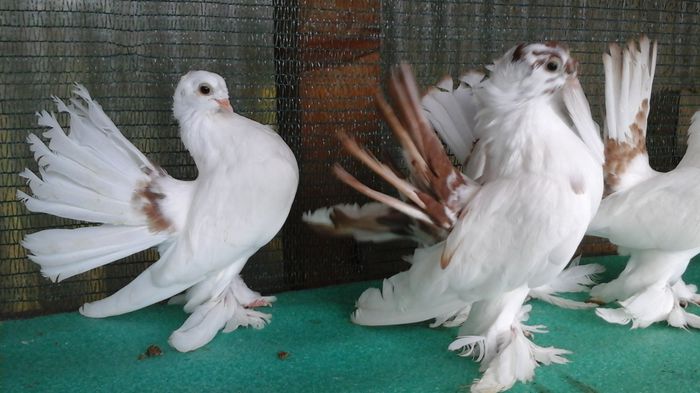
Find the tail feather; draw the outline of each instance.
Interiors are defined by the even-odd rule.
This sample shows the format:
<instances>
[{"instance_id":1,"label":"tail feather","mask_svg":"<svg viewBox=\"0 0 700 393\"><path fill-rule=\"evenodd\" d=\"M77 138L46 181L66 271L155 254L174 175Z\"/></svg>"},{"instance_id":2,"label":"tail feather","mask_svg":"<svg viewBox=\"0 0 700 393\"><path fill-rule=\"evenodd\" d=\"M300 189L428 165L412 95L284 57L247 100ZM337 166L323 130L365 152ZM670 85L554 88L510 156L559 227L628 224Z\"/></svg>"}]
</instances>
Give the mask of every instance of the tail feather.
<instances>
[{"instance_id":1,"label":"tail feather","mask_svg":"<svg viewBox=\"0 0 700 393\"><path fill-rule=\"evenodd\" d=\"M402 65L392 72L389 91L396 104L395 111L380 93L375 97L378 107L401 146L410 174L407 178L400 176L388 165L384 164L349 137L341 133L341 141L346 150L396 188L409 202L402 201L372 189L361 183L338 165L333 168L338 179L379 202L384 203L418 220L445 229L450 229L479 187L473 180L466 177L453 166L440 141L430 126L422 108L414 75L408 65Z\"/></svg>"},{"instance_id":2,"label":"tail feather","mask_svg":"<svg viewBox=\"0 0 700 393\"><path fill-rule=\"evenodd\" d=\"M43 111L38 114L38 125L49 128L43 135L48 139L48 145L34 134L28 134L27 141L39 166L38 174L27 169L19 175L26 178L33 195L18 192L17 196L25 202L29 210L47 213L66 218L91 222L120 225L144 225L148 218L137 208L132 207L135 193L151 180L149 174L160 172L145 156L122 135L96 102L92 100L84 87L78 85L74 91L79 98L72 99L69 105L54 97L58 110L70 114L70 132L64 131L53 114Z\"/></svg>"},{"instance_id":3,"label":"tail feather","mask_svg":"<svg viewBox=\"0 0 700 393\"><path fill-rule=\"evenodd\" d=\"M112 181L112 171L106 172L101 172L94 168L87 168L79 163L80 158L65 156L51 150L34 134L28 135L28 142L30 145L30 150L35 153L35 158L43 173L50 175L60 176L65 180L94 193L125 201L129 201L138 183L147 181L148 177L145 173L141 173L127 184L117 181ZM122 168L114 168L118 171Z\"/></svg>"},{"instance_id":4,"label":"tail feather","mask_svg":"<svg viewBox=\"0 0 700 393\"><path fill-rule=\"evenodd\" d=\"M70 158L57 154L51 150L34 134L29 134L27 138L30 150L34 153L35 159L40 167L47 173L52 173L61 174L75 182L89 188L94 191L101 191L107 195L112 195L119 194L120 190L107 180L107 178L101 178L91 171L74 160Z\"/></svg>"},{"instance_id":5,"label":"tail feather","mask_svg":"<svg viewBox=\"0 0 700 393\"><path fill-rule=\"evenodd\" d=\"M453 88L453 81L449 77L442 80L421 99L424 114L442 140L461 163L465 163L469 156L476 138L474 127L475 127L478 105L471 89L480 83L485 75L475 72L470 72L460 77L458 88Z\"/></svg>"},{"instance_id":6,"label":"tail feather","mask_svg":"<svg viewBox=\"0 0 700 393\"><path fill-rule=\"evenodd\" d=\"M452 86L452 78L445 79L450 84L442 83L431 89L428 92L421 100L425 116L442 139L461 163L465 162L471 150L474 140L472 125L465 117L464 113L455 96Z\"/></svg>"},{"instance_id":7,"label":"tail feather","mask_svg":"<svg viewBox=\"0 0 700 393\"><path fill-rule=\"evenodd\" d=\"M403 239L413 241L423 245L431 245L445 238L445 234L433 226L424 225L399 211L381 203L371 202L360 206L356 204L340 204L307 212L302 216L302 220L316 231L326 235L337 236L348 236L362 242L384 242Z\"/></svg>"},{"instance_id":8,"label":"tail feather","mask_svg":"<svg viewBox=\"0 0 700 393\"><path fill-rule=\"evenodd\" d=\"M404 306L401 305L401 296L403 289L390 279L384 280L382 291L377 288L369 288L358 298L357 308L351 316L352 322L359 325L372 326L399 325L425 321L443 316L448 314L452 315L465 307L466 303L456 297L432 299L421 299Z\"/></svg>"},{"instance_id":9,"label":"tail feather","mask_svg":"<svg viewBox=\"0 0 700 393\"><path fill-rule=\"evenodd\" d=\"M128 220L132 214L133 208L130 203L97 193L86 189L78 185L63 175L54 173L50 174L40 169L41 178L26 168L19 176L27 179L27 183L33 195L30 197L25 194L20 198L24 200L28 198L34 199L34 210L44 203L50 203L78 208L91 212L99 212L104 214L107 221L110 217L121 222L132 221L136 224L144 223L143 218L133 217L133 220Z\"/></svg>"},{"instance_id":10,"label":"tail feather","mask_svg":"<svg viewBox=\"0 0 700 393\"><path fill-rule=\"evenodd\" d=\"M143 168L153 171L157 169L143 153L127 140L112 121L104 112L99 104L91 98L86 88L78 83L73 92L83 100L71 99L72 106L65 108L71 113L71 137L75 137L81 144L94 148L111 163L120 168L134 167L138 169ZM73 124L79 127L72 129Z\"/></svg>"},{"instance_id":11,"label":"tail feather","mask_svg":"<svg viewBox=\"0 0 700 393\"><path fill-rule=\"evenodd\" d=\"M17 190L17 196L25 205L28 210L34 212L39 212L49 214L60 217L89 222L107 223L117 225L142 225L141 220L130 221L126 216L120 217L116 217L112 214L90 210L65 204L41 200L28 195L24 192Z\"/></svg>"},{"instance_id":12,"label":"tail feather","mask_svg":"<svg viewBox=\"0 0 700 393\"><path fill-rule=\"evenodd\" d=\"M607 53L603 54L603 60L605 75L605 114L604 129L606 162L604 166L606 190L607 194L628 188L657 174L649 165L646 144L647 120L650 110L651 92L655 70L657 43L650 41L648 37L642 36L637 43L631 41L623 48L616 44L611 44Z\"/></svg>"},{"instance_id":13,"label":"tail feather","mask_svg":"<svg viewBox=\"0 0 700 393\"><path fill-rule=\"evenodd\" d=\"M74 137L75 129L81 128L75 123L83 123L71 109L66 109L72 116L71 136L66 135L61 127L55 117L44 111L38 114L38 125L50 128L42 134L49 140L49 149L55 153L64 157L68 157L72 160L86 168L98 173L108 174L111 181L118 182L129 182L124 171L116 170L114 165L108 161L110 155L102 151L93 150L94 145L83 145ZM110 145L104 142L99 148L109 153ZM127 164L122 166L130 170ZM81 124L82 128L87 125Z\"/></svg>"},{"instance_id":14,"label":"tail feather","mask_svg":"<svg viewBox=\"0 0 700 393\"><path fill-rule=\"evenodd\" d=\"M75 96L68 104L54 97L58 111L70 115L70 130L64 131L54 115L44 111L37 114L39 125L48 128L43 134L47 139L46 143L35 134L28 134L27 141L39 168L37 173L25 169L19 175L27 180L31 195L18 190L17 195L30 211L46 213L61 217L105 225L67 230L63 229L47 230L28 235L21 244L29 250L29 258L41 266L42 273L53 281L58 281L106 264L157 245L170 238L171 233L157 232L149 227L152 221L147 209L153 210L153 201L163 196L149 188L154 177L162 174L139 150L126 139L82 86L76 85Z\"/></svg>"},{"instance_id":15,"label":"tail feather","mask_svg":"<svg viewBox=\"0 0 700 393\"><path fill-rule=\"evenodd\" d=\"M81 167L82 171L99 179L109 179L109 183L118 190L132 188L136 179L143 179L145 171L156 171L150 162L146 167L140 159L132 157L123 152L122 148L109 138L94 124L89 123L85 117L74 106L67 107L58 99L59 108L64 108L63 112L70 113L70 133L68 134L61 128L54 116L45 111L40 112L38 121L39 125L50 128L43 134L49 141L48 149L41 150L42 155L53 161L60 159L66 160ZM42 142L37 137L32 135L32 143ZM115 194L123 198L130 195ZM132 144L131 149L138 151Z\"/></svg>"},{"instance_id":16,"label":"tail feather","mask_svg":"<svg viewBox=\"0 0 700 393\"><path fill-rule=\"evenodd\" d=\"M157 245L166 239L167 235L156 235L150 232L147 227L129 227L104 225L100 226L71 229L50 229L27 235L21 244L30 251L29 259L40 265L42 274L56 282L65 279Z\"/></svg>"},{"instance_id":17,"label":"tail feather","mask_svg":"<svg viewBox=\"0 0 700 393\"><path fill-rule=\"evenodd\" d=\"M611 44L608 53L604 54L603 59L606 83L606 104L605 135L609 138L620 142L635 143L637 138L634 134L635 130L631 126L635 123L638 127L642 137L646 137L646 121L649 113L648 109L655 70L657 49L657 42L652 43L648 37L642 36L637 43L630 41L624 49L616 44Z\"/></svg>"}]
</instances>

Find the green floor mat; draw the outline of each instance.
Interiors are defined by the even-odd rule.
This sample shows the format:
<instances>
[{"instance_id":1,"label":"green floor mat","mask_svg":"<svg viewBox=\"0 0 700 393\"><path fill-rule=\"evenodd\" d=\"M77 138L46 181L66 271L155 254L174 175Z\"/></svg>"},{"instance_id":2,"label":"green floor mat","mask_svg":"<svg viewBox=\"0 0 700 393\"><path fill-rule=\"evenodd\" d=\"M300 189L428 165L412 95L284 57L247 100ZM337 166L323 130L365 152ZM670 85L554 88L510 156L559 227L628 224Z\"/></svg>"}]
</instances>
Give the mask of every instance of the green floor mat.
<instances>
[{"instance_id":1,"label":"green floor mat","mask_svg":"<svg viewBox=\"0 0 700 393\"><path fill-rule=\"evenodd\" d=\"M187 318L180 307L159 305L126 315L99 320L85 318L76 313L59 314L23 320L5 321L0 324L0 392L391 392L468 392L470 383L479 376L477 363L446 350L457 329L430 329L426 324L373 328L353 325L348 318L355 300L366 287L378 284L365 282L319 289L281 293L272 310L273 322L263 330L241 329L229 334L220 334L206 346L192 353L179 353L168 346L167 337ZM656 324L646 329L630 330L628 326L611 325L598 318L593 311L564 310L541 302L534 302L529 324L546 324L551 333L535 335L536 344L572 350L568 364L539 367L534 382L514 385L513 392L700 392L700 340L697 332L671 328L665 324ZM610 269L604 278L621 271L620 257L586 258L583 263L602 262ZM684 276L689 283L700 282L700 265L695 261ZM163 350L162 356L144 358L140 356L153 343Z\"/></svg>"}]
</instances>

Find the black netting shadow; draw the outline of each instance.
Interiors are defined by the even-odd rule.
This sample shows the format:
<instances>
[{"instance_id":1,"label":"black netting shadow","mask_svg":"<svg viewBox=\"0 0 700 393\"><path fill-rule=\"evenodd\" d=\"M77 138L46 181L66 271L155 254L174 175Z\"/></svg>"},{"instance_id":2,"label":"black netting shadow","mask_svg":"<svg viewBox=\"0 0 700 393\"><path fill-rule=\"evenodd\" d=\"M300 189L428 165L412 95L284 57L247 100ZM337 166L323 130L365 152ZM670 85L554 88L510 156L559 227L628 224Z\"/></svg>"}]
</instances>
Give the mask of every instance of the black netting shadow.
<instances>
[{"instance_id":1,"label":"black netting shadow","mask_svg":"<svg viewBox=\"0 0 700 393\"><path fill-rule=\"evenodd\" d=\"M384 185L340 151L334 132L341 129L359 136L374 152L396 149L374 108L373 96L392 65L402 60L412 63L423 87L448 74L455 76L468 68L479 68L520 41L554 40L567 42L581 64L581 79L596 115L601 113L603 78L600 57L608 41L623 41L643 31L659 41L660 47L650 121L648 143L652 166L665 171L675 166L685 150L686 131L694 111L700 109L698 89L700 54L700 4L670 1L662 11L655 2L638 2L623 8L604 2L540 2L531 5L500 2L392 1L231 1L31 2L8 0L0 6L0 318L77 309L82 302L98 299L119 289L158 257L152 250L56 284L48 283L27 259L19 243L24 234L50 227L72 227L75 223L43 215L30 215L15 199L15 189L24 187L17 173L27 166L36 168L24 141L28 132L38 132L34 111L51 107L50 96L68 97L73 82L82 82L129 139L176 178L193 179L197 171L180 141L171 112L171 95L180 75L192 69L206 69L220 74L227 80L233 106L240 113L276 128L294 151L301 169L300 189L286 226L272 242L253 257L242 274L251 287L267 293L385 276L406 266L399 257L411 251L408 244L360 245L351 241L318 237L300 222L302 212L335 203L366 200L331 177L329 167L338 160L360 178L383 190ZM609 244L587 238L582 249L589 254L611 252Z\"/></svg>"}]
</instances>

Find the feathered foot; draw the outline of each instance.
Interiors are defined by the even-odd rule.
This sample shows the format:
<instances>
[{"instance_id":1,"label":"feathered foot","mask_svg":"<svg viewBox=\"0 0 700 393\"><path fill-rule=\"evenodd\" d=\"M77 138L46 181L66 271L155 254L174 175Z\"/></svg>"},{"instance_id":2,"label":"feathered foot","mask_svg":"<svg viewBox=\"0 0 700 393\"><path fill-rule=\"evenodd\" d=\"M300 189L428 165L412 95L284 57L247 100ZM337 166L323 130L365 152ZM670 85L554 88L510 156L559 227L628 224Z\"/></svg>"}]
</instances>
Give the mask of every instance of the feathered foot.
<instances>
[{"instance_id":1,"label":"feathered foot","mask_svg":"<svg viewBox=\"0 0 700 393\"><path fill-rule=\"evenodd\" d=\"M580 257L576 257L567 268L558 275L556 279L545 285L530 290L529 297L533 299L538 299L562 308L575 309L584 309L597 307L598 303L590 301L586 302L582 302L571 300L556 295L560 293L585 292L589 292L591 286L595 283L593 279L596 274L602 273L605 269L601 264L593 264L579 265Z\"/></svg>"},{"instance_id":2,"label":"feathered foot","mask_svg":"<svg viewBox=\"0 0 700 393\"><path fill-rule=\"evenodd\" d=\"M667 252L655 250L633 252L623 272L614 280L608 283L600 284L592 288L590 293L593 298L606 302L617 301L621 307L616 309L600 308L596 310L597 315L611 323L624 324L632 322L632 328L644 328L655 322L667 321L670 326L682 328L700 328L700 317L684 310L683 307L689 303L698 303L700 298L694 285L686 285L681 278L694 252Z\"/></svg>"},{"instance_id":3,"label":"feathered foot","mask_svg":"<svg viewBox=\"0 0 700 393\"><path fill-rule=\"evenodd\" d=\"M470 314L471 308L471 304L469 304L464 307L460 309L456 312L449 313L435 317L435 320L429 325L431 328L444 327L454 327L461 326L468 318Z\"/></svg>"},{"instance_id":4,"label":"feathered foot","mask_svg":"<svg viewBox=\"0 0 700 393\"><path fill-rule=\"evenodd\" d=\"M536 333L546 333L545 326L541 325L530 326L523 324L529 317L530 305L523 305L512 325L498 334L490 334L486 336L466 336L458 337L448 348L454 351L460 351L459 356L471 356L482 363L480 369L483 373L482 377L476 380L469 390L473 393L498 392L507 390L517 382L530 382L534 376L535 369L540 364L548 365L553 363L560 364L569 362L563 356L572 352L552 347L542 347L535 344L530 339Z\"/></svg>"},{"instance_id":5,"label":"feathered foot","mask_svg":"<svg viewBox=\"0 0 700 393\"><path fill-rule=\"evenodd\" d=\"M621 307L616 309L606 308L598 308L595 313L607 322L625 325L632 322L631 329L644 328L655 322L665 321L671 326L685 329L689 327L700 329L700 316L686 311L684 307L691 303L698 304L700 297L697 293L697 287L693 285L687 285L680 279L673 285L657 285L648 287L628 298L619 302Z\"/></svg>"},{"instance_id":6,"label":"feathered foot","mask_svg":"<svg viewBox=\"0 0 700 393\"><path fill-rule=\"evenodd\" d=\"M458 351L460 356L470 356L481 363L480 371L484 373L471 387L471 392L498 392L511 388L517 381L528 382L534 377L534 371L538 364L565 363L566 359L562 357L567 351L550 347L544 348L536 345L530 340L535 333L546 333L545 327L541 325L529 326L522 323L528 320L531 305L522 305L530 289L524 285L519 288L490 299L477 302L471 306L471 314L460 328L460 336L448 346L449 350Z\"/></svg>"},{"instance_id":7,"label":"feathered foot","mask_svg":"<svg viewBox=\"0 0 700 393\"><path fill-rule=\"evenodd\" d=\"M194 305L188 302L184 310L191 311L191 315L180 328L173 332L169 339L169 344L179 351L184 352L195 350L211 341L219 330L228 333L235 330L239 327L251 327L255 329L262 329L271 321L272 315L253 310L256 307L271 306L272 302L276 301L276 297L272 296L268 297L262 296L257 292L250 290L239 276L235 275L221 293L200 304ZM169 304L184 303L188 300L186 294L172 298Z\"/></svg>"}]
</instances>

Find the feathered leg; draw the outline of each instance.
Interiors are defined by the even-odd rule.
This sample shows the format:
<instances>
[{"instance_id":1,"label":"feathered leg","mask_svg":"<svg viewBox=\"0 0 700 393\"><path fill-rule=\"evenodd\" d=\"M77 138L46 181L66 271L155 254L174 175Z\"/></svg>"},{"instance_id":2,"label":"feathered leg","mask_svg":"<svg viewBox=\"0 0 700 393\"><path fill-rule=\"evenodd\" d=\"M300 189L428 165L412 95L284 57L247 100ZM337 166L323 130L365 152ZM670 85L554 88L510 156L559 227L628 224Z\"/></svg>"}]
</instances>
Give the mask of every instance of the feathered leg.
<instances>
[{"instance_id":1,"label":"feathered leg","mask_svg":"<svg viewBox=\"0 0 700 393\"><path fill-rule=\"evenodd\" d=\"M593 302L580 302L557 296L560 293L585 292L589 291L590 286L594 284L593 277L605 270L603 266L599 264L593 264L579 265L580 257L577 257L552 281L545 285L530 290L529 297L541 300L559 307L573 309L583 309L597 307L597 304Z\"/></svg>"},{"instance_id":2,"label":"feathered leg","mask_svg":"<svg viewBox=\"0 0 700 393\"><path fill-rule=\"evenodd\" d=\"M182 352L193 351L210 342L221 329L226 334L242 326L250 326L256 329L262 329L271 319L271 315L253 310L256 307L269 306L277 299L273 297L264 297L246 286L239 274L245 260L235 263L227 269L208 279L200 282L191 288L184 294L173 299L169 303L185 303L184 310L191 314L182 326L171 334L169 341L170 345Z\"/></svg>"},{"instance_id":3,"label":"feathered leg","mask_svg":"<svg viewBox=\"0 0 700 393\"><path fill-rule=\"evenodd\" d=\"M697 300L696 287L685 285L680 278L687 267L690 259L697 252L694 250L677 253L649 250L631 252L629 261L621 274L613 281L595 286L591 291L592 299L605 303L617 300L622 307L617 309L601 308L596 309L596 314L610 323L626 324L632 321L632 328L644 328L655 322L666 321L672 326L684 328L688 326L700 328L700 317L686 311L681 307L691 299Z\"/></svg>"},{"instance_id":4,"label":"feathered leg","mask_svg":"<svg viewBox=\"0 0 700 393\"><path fill-rule=\"evenodd\" d=\"M551 347L545 348L535 345L529 338L535 333L545 333L544 326L529 326L522 324L527 320L531 305L523 305L529 290L526 285L495 298L474 303L469 316L459 331L459 337L449 346L450 350L460 351L460 356L472 356L481 362L482 377L471 386L471 392L496 392L510 389L517 381L528 382L534 377L534 371L538 364L564 363L568 361L561 356L571 352Z\"/></svg>"},{"instance_id":5,"label":"feathered leg","mask_svg":"<svg viewBox=\"0 0 700 393\"><path fill-rule=\"evenodd\" d=\"M352 321L357 324L371 326L403 324L423 321L448 315L452 315L465 307L467 303L460 299L454 294L445 294L447 275L437 262L444 249L444 241L430 247L418 248L411 259L412 265L408 271L404 271L384 280L382 289L374 288L369 288L361 294L356 304L357 308L352 316Z\"/></svg>"}]
</instances>

